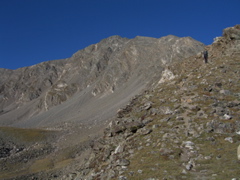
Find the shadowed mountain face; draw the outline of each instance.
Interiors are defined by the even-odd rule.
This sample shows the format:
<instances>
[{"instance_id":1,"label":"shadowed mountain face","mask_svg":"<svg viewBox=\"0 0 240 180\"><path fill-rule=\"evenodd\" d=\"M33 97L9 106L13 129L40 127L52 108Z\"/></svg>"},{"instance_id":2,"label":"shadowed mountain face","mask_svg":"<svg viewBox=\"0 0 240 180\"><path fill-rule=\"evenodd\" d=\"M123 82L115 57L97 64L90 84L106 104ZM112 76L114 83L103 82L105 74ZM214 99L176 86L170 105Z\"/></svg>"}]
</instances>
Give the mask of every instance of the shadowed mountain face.
<instances>
[{"instance_id":1,"label":"shadowed mountain face","mask_svg":"<svg viewBox=\"0 0 240 180\"><path fill-rule=\"evenodd\" d=\"M33 66L21 68L16 70L0 69L1 76L0 83L0 125L6 125L24 127L47 127L64 122L99 123L112 117L120 107L126 104L130 99L141 91L147 86L154 82L158 82L161 78L163 71L172 63L194 55L203 50L203 44L189 37L181 38L171 35L158 39L146 37L137 37L133 39L122 38L118 36L112 36L75 53L71 58L45 62Z\"/></svg>"}]
</instances>

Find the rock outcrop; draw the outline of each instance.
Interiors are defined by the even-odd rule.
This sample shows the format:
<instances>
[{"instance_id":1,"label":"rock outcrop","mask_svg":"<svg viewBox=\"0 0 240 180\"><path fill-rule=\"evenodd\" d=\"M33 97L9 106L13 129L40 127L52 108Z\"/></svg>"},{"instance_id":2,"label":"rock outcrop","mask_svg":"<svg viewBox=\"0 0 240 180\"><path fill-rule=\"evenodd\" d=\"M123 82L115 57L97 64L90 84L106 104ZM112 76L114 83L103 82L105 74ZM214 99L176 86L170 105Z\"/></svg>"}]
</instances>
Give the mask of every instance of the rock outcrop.
<instances>
[{"instance_id":1,"label":"rock outcrop","mask_svg":"<svg viewBox=\"0 0 240 180\"><path fill-rule=\"evenodd\" d=\"M222 56L226 55L231 56L229 55L238 56L240 55L240 47L239 43L240 39L240 25L235 25L234 27L230 27L223 30L223 36L221 37L217 37L215 38L213 43L210 47L210 50L214 49L214 52L211 54L213 55Z\"/></svg>"}]
</instances>

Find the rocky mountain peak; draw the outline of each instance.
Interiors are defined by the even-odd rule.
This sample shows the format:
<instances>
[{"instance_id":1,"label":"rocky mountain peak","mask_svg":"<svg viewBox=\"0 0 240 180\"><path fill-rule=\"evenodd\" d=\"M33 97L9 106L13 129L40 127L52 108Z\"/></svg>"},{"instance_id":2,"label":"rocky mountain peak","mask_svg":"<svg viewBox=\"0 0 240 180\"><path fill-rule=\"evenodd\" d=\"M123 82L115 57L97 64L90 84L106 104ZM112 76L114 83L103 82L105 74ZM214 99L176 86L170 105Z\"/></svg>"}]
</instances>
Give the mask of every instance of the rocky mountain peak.
<instances>
[{"instance_id":1,"label":"rocky mountain peak","mask_svg":"<svg viewBox=\"0 0 240 180\"><path fill-rule=\"evenodd\" d=\"M171 36L163 37L159 39L155 38L137 36L136 38L132 39L123 38L119 36L112 36L103 40L96 44L91 45L77 52L71 57L67 59L45 62L29 67L21 68L11 72L3 71L1 83L1 119L1 124L9 125L13 123L19 124L20 121L24 119L24 124L29 121L32 127L33 124L40 125L34 121L40 122L45 118L45 122L39 123L46 126L46 122L50 123L52 120L46 120L45 114L52 108L66 102L73 105L73 96L81 102L88 103L85 98L92 99L93 102L101 96L107 97L115 92L120 93L121 89L127 87L132 87L131 93L123 92L123 94L132 94L123 102L126 102L129 97L138 92L149 83L156 79L160 79L161 71L172 62L181 60L183 58L191 56L199 52L203 49L203 44L192 39L186 38L179 38L175 36ZM82 119L81 114L74 112L74 118L70 117L68 119ZM80 109L84 107L83 105L78 105ZM120 100L115 99L116 103Z\"/></svg>"}]
</instances>

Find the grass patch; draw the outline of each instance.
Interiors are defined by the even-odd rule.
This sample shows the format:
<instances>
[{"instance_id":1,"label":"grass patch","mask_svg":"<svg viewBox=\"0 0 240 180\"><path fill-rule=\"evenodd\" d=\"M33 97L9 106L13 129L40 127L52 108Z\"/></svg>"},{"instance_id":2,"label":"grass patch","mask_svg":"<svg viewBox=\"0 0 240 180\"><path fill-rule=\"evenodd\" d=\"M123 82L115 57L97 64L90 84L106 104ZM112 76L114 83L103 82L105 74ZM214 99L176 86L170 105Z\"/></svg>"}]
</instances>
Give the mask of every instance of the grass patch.
<instances>
[{"instance_id":1,"label":"grass patch","mask_svg":"<svg viewBox=\"0 0 240 180\"><path fill-rule=\"evenodd\" d=\"M131 163L125 175L130 179L135 180L151 178L161 178L159 179L171 177L179 179L181 179L181 172L182 168L180 164L176 161L174 159L170 159L166 156L160 155L159 148L145 147L137 153L131 161ZM172 155L177 156L177 152L173 152ZM129 172L133 172L135 176L131 176Z\"/></svg>"},{"instance_id":2,"label":"grass patch","mask_svg":"<svg viewBox=\"0 0 240 180\"><path fill-rule=\"evenodd\" d=\"M0 136L1 136L5 139L9 139L17 141L26 142L31 142L42 141L46 140L46 139L52 132L50 131L38 129L26 129L11 127L0 127Z\"/></svg>"},{"instance_id":3,"label":"grass patch","mask_svg":"<svg viewBox=\"0 0 240 180\"><path fill-rule=\"evenodd\" d=\"M42 171L45 171L53 168L54 166L54 165L53 161L49 158L45 158L45 159L36 160L31 166L29 169L29 172L34 173Z\"/></svg>"},{"instance_id":4,"label":"grass patch","mask_svg":"<svg viewBox=\"0 0 240 180\"><path fill-rule=\"evenodd\" d=\"M234 137L234 143L231 143L225 140L226 136L227 135L209 134L206 133L200 136L202 137L194 140L197 144L201 144L201 148L198 153L203 155L203 159L200 159L196 162L202 165L196 168L197 172L198 171L211 169L211 171L207 171L205 175L210 176L213 174L217 174L218 176L216 177L221 177L221 179L226 179L239 177L240 168L239 163L237 160L237 148L239 144L240 140L240 137ZM215 139L212 141L207 141L206 138L211 136Z\"/></svg>"},{"instance_id":5,"label":"grass patch","mask_svg":"<svg viewBox=\"0 0 240 180\"><path fill-rule=\"evenodd\" d=\"M68 165L73 162L73 159L67 159L56 163L55 165L54 163L54 169L58 169L66 167Z\"/></svg>"},{"instance_id":6,"label":"grass patch","mask_svg":"<svg viewBox=\"0 0 240 180\"><path fill-rule=\"evenodd\" d=\"M0 177L0 179L4 180L7 179L19 176L26 174L28 172L25 170L20 170L22 171L19 171L15 172L17 171L13 172L1 172Z\"/></svg>"}]
</instances>

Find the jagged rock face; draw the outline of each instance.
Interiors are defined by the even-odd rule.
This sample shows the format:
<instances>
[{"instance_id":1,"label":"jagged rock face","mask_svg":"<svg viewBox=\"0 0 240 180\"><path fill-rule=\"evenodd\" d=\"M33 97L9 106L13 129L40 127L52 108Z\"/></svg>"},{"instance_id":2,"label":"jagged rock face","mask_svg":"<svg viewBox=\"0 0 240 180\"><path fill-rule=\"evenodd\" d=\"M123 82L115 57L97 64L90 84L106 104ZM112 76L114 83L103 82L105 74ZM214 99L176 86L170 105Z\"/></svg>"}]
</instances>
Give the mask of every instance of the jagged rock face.
<instances>
[{"instance_id":1,"label":"jagged rock face","mask_svg":"<svg viewBox=\"0 0 240 180\"><path fill-rule=\"evenodd\" d=\"M163 70L171 63L193 55L203 50L203 44L189 37L181 38L170 35L159 39L146 37L137 37L133 39L122 38L118 36L112 36L75 53L72 57L62 60L51 61L42 63L29 67L12 70L1 69L0 92L1 104L0 102L1 119L0 123L5 125L18 124L20 121L21 126L28 126L30 121L31 126L42 126L46 123L50 123L54 118L54 122L72 120L91 119L89 114L93 114L95 121L100 114L104 112L105 108L110 111L118 109L122 105L129 99L145 87L149 83L155 80L159 81ZM97 106L106 105L100 110L93 110L91 104ZM46 122L40 123L44 118ZM109 116L105 116L102 118L109 118Z\"/></svg>"},{"instance_id":2,"label":"jagged rock face","mask_svg":"<svg viewBox=\"0 0 240 180\"><path fill-rule=\"evenodd\" d=\"M1 100L0 107L1 105L1 110L5 109L5 112L9 111L37 98L47 89L52 86L60 74L62 70L63 65L63 61L59 60L57 61L52 61L46 62L36 65L29 67L21 68L16 70L12 70L2 69L1 75L0 86Z\"/></svg>"}]
</instances>

